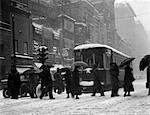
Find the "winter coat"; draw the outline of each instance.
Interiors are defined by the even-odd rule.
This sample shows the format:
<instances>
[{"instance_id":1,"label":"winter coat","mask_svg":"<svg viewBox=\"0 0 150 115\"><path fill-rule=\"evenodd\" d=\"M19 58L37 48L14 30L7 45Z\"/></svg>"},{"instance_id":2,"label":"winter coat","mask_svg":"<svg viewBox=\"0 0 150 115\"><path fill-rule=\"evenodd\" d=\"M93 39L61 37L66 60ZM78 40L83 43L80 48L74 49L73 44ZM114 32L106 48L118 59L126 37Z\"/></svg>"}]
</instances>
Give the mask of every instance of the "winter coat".
<instances>
[{"instance_id":1,"label":"winter coat","mask_svg":"<svg viewBox=\"0 0 150 115\"><path fill-rule=\"evenodd\" d=\"M117 90L118 90L119 86L119 79L118 78L119 74L119 70L117 66L112 66L114 67L111 67L110 71L111 79L112 89Z\"/></svg>"},{"instance_id":2,"label":"winter coat","mask_svg":"<svg viewBox=\"0 0 150 115\"><path fill-rule=\"evenodd\" d=\"M71 93L71 84L72 80L71 71L69 70L67 70L65 76L64 74L66 86L66 91L67 95L69 93Z\"/></svg>"},{"instance_id":3,"label":"winter coat","mask_svg":"<svg viewBox=\"0 0 150 115\"><path fill-rule=\"evenodd\" d=\"M21 84L20 76L18 72L14 73L10 73L8 77L8 87L12 97L13 98L17 99L19 94L19 91Z\"/></svg>"},{"instance_id":4,"label":"winter coat","mask_svg":"<svg viewBox=\"0 0 150 115\"><path fill-rule=\"evenodd\" d=\"M37 74L33 73L30 73L29 76L29 80L28 85L29 83L29 88L31 92L35 92L36 90L36 88L38 84L38 78Z\"/></svg>"},{"instance_id":5,"label":"winter coat","mask_svg":"<svg viewBox=\"0 0 150 115\"><path fill-rule=\"evenodd\" d=\"M54 88L58 89L62 91L63 91L64 86L61 75L60 73L56 72L54 75L54 80L55 78L54 84Z\"/></svg>"},{"instance_id":6,"label":"winter coat","mask_svg":"<svg viewBox=\"0 0 150 115\"><path fill-rule=\"evenodd\" d=\"M98 69L96 68L95 67L92 71L92 75L94 79L93 92L94 93L98 92L103 93L104 89L103 91L103 85L101 84L102 80L99 74L98 73Z\"/></svg>"},{"instance_id":7,"label":"winter coat","mask_svg":"<svg viewBox=\"0 0 150 115\"><path fill-rule=\"evenodd\" d=\"M94 79L94 81L101 81L100 77L99 77L97 68L94 68L92 71L92 75Z\"/></svg>"},{"instance_id":8,"label":"winter coat","mask_svg":"<svg viewBox=\"0 0 150 115\"><path fill-rule=\"evenodd\" d=\"M130 67L128 66L126 66L125 69L124 83L124 91L134 91L133 85L132 82L136 79L134 79L132 71L134 70Z\"/></svg>"},{"instance_id":9,"label":"winter coat","mask_svg":"<svg viewBox=\"0 0 150 115\"><path fill-rule=\"evenodd\" d=\"M71 91L73 95L81 95L82 93L82 89L79 83L80 81L80 74L78 70L74 70L72 73L72 83L71 87L72 91Z\"/></svg>"},{"instance_id":10,"label":"winter coat","mask_svg":"<svg viewBox=\"0 0 150 115\"><path fill-rule=\"evenodd\" d=\"M147 69L147 79L146 88L150 88L150 66L148 66Z\"/></svg>"},{"instance_id":11,"label":"winter coat","mask_svg":"<svg viewBox=\"0 0 150 115\"><path fill-rule=\"evenodd\" d=\"M46 86L50 84L52 85L52 80L51 75L49 71L42 71L39 75L39 77L41 81L41 85L44 86L42 85Z\"/></svg>"},{"instance_id":12,"label":"winter coat","mask_svg":"<svg viewBox=\"0 0 150 115\"><path fill-rule=\"evenodd\" d=\"M9 88L13 87L15 89L19 89L21 84L21 82L19 72L15 72L17 73L9 73L8 80L8 86Z\"/></svg>"}]
</instances>

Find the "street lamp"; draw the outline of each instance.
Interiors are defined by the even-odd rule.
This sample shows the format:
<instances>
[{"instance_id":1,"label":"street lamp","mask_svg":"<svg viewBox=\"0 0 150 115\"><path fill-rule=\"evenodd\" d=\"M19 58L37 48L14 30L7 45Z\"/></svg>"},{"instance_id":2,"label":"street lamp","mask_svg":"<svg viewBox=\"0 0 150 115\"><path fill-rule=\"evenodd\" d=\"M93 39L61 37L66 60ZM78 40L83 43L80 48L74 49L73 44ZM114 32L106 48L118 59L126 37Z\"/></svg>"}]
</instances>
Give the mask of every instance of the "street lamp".
<instances>
[{"instance_id":1,"label":"street lamp","mask_svg":"<svg viewBox=\"0 0 150 115\"><path fill-rule=\"evenodd\" d=\"M14 13L12 16L12 31L13 45L13 65L16 65L16 59L15 46L16 48L15 43L15 22Z\"/></svg>"}]
</instances>

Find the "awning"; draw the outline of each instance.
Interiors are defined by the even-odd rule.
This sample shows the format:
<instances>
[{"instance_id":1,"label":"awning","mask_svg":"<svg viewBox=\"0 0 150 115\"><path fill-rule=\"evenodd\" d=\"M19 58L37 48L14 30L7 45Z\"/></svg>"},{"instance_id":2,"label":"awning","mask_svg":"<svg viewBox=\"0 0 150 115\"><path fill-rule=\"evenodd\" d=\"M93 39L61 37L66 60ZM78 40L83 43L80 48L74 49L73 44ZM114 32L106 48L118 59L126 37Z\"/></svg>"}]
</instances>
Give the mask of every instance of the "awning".
<instances>
[{"instance_id":1,"label":"awning","mask_svg":"<svg viewBox=\"0 0 150 115\"><path fill-rule=\"evenodd\" d=\"M27 70L31 69L29 68L17 68L19 67L16 68L19 73L21 74Z\"/></svg>"}]
</instances>

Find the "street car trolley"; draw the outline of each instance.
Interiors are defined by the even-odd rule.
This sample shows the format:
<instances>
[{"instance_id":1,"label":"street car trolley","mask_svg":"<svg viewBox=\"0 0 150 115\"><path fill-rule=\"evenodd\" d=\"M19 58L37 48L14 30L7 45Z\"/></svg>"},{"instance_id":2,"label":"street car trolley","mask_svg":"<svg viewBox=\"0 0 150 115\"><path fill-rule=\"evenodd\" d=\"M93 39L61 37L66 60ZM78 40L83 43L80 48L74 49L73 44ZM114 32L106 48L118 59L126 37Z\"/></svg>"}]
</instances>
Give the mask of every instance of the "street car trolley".
<instances>
[{"instance_id":1,"label":"street car trolley","mask_svg":"<svg viewBox=\"0 0 150 115\"><path fill-rule=\"evenodd\" d=\"M107 45L97 44L81 44L83 45L79 45L74 48L74 53L75 61L82 61L87 63L88 65L88 67L83 71L81 76L82 80L80 83L81 87L82 85L83 92L92 92L93 88L94 81L93 83L93 81L94 79L91 73L93 63L98 65L98 73L101 80L101 82L105 91L108 90L110 90L111 86L110 69L110 63L112 62L116 62L118 66L124 59L129 58L129 56ZM121 87L123 86L124 74L124 69L120 69L119 78L119 87Z\"/></svg>"}]
</instances>

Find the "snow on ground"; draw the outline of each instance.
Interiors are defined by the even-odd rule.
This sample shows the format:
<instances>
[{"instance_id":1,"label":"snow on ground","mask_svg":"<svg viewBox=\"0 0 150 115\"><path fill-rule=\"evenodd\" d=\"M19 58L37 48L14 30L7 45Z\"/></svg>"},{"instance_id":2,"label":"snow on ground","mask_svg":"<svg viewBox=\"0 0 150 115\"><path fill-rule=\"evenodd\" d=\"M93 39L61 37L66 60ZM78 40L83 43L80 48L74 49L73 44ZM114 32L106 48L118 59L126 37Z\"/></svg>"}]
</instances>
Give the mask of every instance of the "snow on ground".
<instances>
[{"instance_id":1,"label":"snow on ground","mask_svg":"<svg viewBox=\"0 0 150 115\"><path fill-rule=\"evenodd\" d=\"M48 97L44 97L43 100L37 99L31 99L30 97L20 98L18 100L6 99L2 97L2 91L0 91L0 115L119 115L146 115L150 114L150 96L147 95L147 89L145 89L145 83L146 81L142 79L143 80L136 80L134 83L135 92L131 93L132 97L123 97L123 89L120 89L119 92L120 96L111 98L110 96L111 92L109 91L104 93L107 96L101 97L98 93L95 97L91 97L91 94L83 94L81 95L79 100L76 100L72 98L67 99L65 93L61 94L62 95L54 94L55 100L49 100Z\"/></svg>"}]
</instances>

